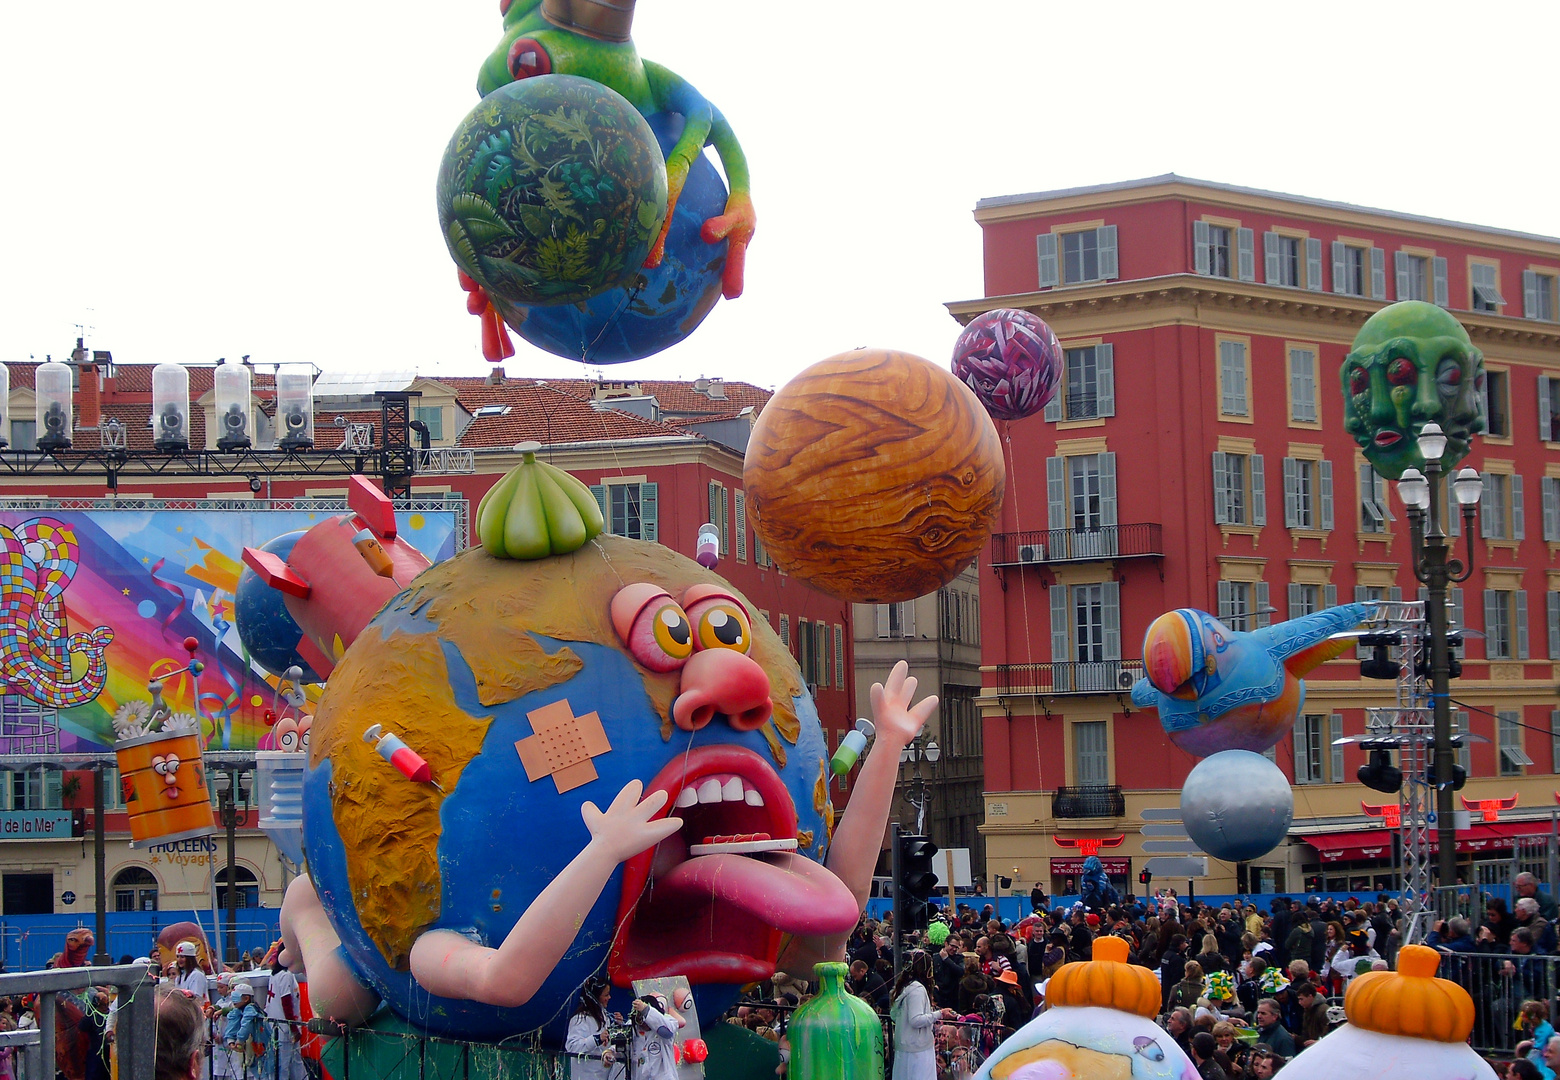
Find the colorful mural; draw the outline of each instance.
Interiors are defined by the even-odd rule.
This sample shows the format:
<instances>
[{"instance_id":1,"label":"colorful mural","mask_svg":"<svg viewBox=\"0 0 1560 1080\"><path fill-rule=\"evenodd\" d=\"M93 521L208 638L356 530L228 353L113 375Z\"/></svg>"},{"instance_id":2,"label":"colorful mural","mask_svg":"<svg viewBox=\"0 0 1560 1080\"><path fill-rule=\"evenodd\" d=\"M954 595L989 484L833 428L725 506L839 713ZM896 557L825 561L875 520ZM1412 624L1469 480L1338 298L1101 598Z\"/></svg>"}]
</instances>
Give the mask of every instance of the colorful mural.
<instances>
[{"instance_id":1,"label":"colorful mural","mask_svg":"<svg viewBox=\"0 0 1560 1080\"><path fill-rule=\"evenodd\" d=\"M0 747L11 752L77 752L114 744L111 716L122 702L146 699L148 679L164 678L163 697L174 711L200 715L202 740L212 748L251 749L267 734L266 711L276 712L275 678L252 660L234 627L233 596L242 570L242 550L331 517L327 510L114 510L68 511L0 509L0 670L5 671L4 708L0 712ZM456 553L457 509L397 512L399 534L435 563ZM205 666L198 678L184 671L191 658L183 643L189 637L198 643L195 655Z\"/></svg>"}]
</instances>

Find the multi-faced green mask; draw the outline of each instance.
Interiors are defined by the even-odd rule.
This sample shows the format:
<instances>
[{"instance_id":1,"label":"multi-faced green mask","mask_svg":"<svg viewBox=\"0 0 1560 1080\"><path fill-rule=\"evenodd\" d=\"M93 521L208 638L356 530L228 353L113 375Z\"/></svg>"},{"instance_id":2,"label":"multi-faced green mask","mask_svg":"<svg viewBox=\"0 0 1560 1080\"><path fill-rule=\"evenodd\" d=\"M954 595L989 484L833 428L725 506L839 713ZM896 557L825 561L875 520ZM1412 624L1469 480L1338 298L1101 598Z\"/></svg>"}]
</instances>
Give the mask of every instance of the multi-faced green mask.
<instances>
[{"instance_id":1,"label":"multi-faced green mask","mask_svg":"<svg viewBox=\"0 0 1560 1080\"><path fill-rule=\"evenodd\" d=\"M1450 470L1469 452L1471 436L1486 430L1483 354L1473 346L1465 328L1446 310L1423 301L1400 301L1377 312L1362 327L1340 370L1345 408L1345 427L1379 474L1395 481L1408 469L1425 467L1416 441L1425 423L1438 422L1448 440L1440 465Z\"/></svg>"}]
</instances>

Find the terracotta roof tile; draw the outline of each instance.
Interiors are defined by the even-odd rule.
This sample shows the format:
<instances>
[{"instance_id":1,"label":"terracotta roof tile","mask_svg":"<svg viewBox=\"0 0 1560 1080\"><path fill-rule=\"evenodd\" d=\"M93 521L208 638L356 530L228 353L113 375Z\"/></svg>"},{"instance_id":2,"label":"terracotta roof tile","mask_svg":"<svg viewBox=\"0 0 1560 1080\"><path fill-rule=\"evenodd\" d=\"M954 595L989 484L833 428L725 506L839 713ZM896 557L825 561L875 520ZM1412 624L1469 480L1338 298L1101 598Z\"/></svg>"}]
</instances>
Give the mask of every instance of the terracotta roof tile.
<instances>
[{"instance_id":1,"label":"terracotta roof tile","mask_svg":"<svg viewBox=\"0 0 1560 1080\"><path fill-rule=\"evenodd\" d=\"M520 382L512 380L498 386L484 384L459 391L461 404L475 416L458 441L461 447L478 448L510 447L519 442L534 441L549 444L619 439L692 438L688 432L615 409L594 407L590 401L549 382ZM508 413L492 416L474 415L485 405L507 405Z\"/></svg>"}]
</instances>

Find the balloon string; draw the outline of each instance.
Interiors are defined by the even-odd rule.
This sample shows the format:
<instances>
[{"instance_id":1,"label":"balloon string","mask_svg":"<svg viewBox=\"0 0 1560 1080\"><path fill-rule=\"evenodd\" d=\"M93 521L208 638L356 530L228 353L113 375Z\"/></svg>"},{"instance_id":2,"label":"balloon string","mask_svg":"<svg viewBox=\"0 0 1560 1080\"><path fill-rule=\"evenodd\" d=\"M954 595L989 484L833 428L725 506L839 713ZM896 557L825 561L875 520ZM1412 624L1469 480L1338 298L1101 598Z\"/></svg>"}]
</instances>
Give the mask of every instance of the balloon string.
<instances>
[{"instance_id":1,"label":"balloon string","mask_svg":"<svg viewBox=\"0 0 1560 1080\"><path fill-rule=\"evenodd\" d=\"M163 619L162 624L164 631L168 630L171 625L184 610L186 603L185 595L179 587L169 582L162 580L158 575L167 560L163 557L150 567L150 575L154 585L173 594L177 599L177 603L168 615Z\"/></svg>"},{"instance_id":2,"label":"balloon string","mask_svg":"<svg viewBox=\"0 0 1560 1080\"><path fill-rule=\"evenodd\" d=\"M1021 565L1019 569L1021 611L1023 617L1026 671L1033 673L1033 646L1027 590L1029 576ZM1039 717L1031 712L1032 733L1037 774L1036 787L1044 789L1039 736ZM1004 421L1003 428L1007 475L1014 476L1010 421ZM1015 484L1013 488L1013 498L1015 534L1022 536L1022 518L1020 504L1019 486ZM1052 656L1053 670L1058 658Z\"/></svg>"}]
</instances>

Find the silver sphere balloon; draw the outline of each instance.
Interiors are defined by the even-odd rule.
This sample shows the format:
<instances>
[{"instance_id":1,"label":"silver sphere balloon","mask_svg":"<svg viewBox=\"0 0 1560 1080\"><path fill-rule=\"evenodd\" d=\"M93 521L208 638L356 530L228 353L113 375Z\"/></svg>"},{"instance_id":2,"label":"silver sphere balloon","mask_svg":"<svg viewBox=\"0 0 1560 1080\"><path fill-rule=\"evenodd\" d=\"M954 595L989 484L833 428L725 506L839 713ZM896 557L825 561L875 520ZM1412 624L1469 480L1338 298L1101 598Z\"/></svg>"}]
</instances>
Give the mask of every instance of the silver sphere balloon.
<instances>
[{"instance_id":1,"label":"silver sphere balloon","mask_svg":"<svg viewBox=\"0 0 1560 1080\"><path fill-rule=\"evenodd\" d=\"M1181 815L1188 834L1200 849L1217 859L1234 862L1255 859L1274 849L1285 838L1294 814L1293 792L1282 770L1261 755L1245 750L1229 750L1211 755L1197 764L1188 776L1181 791Z\"/></svg>"}]
</instances>

